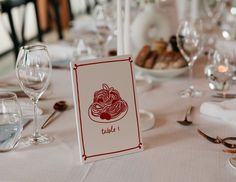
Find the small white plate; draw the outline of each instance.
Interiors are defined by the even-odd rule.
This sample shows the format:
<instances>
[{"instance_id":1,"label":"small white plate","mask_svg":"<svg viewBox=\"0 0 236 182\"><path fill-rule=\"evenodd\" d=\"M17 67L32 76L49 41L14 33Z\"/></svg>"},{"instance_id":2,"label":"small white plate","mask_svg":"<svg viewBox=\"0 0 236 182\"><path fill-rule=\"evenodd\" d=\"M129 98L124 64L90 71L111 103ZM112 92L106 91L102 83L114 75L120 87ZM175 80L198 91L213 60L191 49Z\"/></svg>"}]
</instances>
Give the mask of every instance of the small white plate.
<instances>
[{"instance_id":1,"label":"small white plate","mask_svg":"<svg viewBox=\"0 0 236 182\"><path fill-rule=\"evenodd\" d=\"M141 131L146 131L152 129L155 125L155 118L153 114L153 113L150 112L145 110L139 110L141 127Z\"/></svg>"},{"instance_id":2,"label":"small white plate","mask_svg":"<svg viewBox=\"0 0 236 182\"><path fill-rule=\"evenodd\" d=\"M147 74L155 77L167 78L171 78L176 77L184 73L188 70L188 67L187 66L182 68L172 69L162 69L164 70L158 69L148 69L135 65L135 67L139 72L140 70L143 74Z\"/></svg>"},{"instance_id":3,"label":"small white plate","mask_svg":"<svg viewBox=\"0 0 236 182\"><path fill-rule=\"evenodd\" d=\"M230 158L229 161L230 165L235 169L236 169L236 158L234 157L235 158Z\"/></svg>"}]
</instances>

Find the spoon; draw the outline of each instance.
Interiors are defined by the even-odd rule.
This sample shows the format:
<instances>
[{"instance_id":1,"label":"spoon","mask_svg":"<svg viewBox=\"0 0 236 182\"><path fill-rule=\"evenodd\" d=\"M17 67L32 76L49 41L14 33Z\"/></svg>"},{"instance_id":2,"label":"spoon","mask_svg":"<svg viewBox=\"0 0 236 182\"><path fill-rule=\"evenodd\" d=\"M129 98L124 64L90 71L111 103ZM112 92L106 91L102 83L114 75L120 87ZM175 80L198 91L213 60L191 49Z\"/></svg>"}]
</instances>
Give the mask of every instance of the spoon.
<instances>
[{"instance_id":1,"label":"spoon","mask_svg":"<svg viewBox=\"0 0 236 182\"><path fill-rule=\"evenodd\" d=\"M187 117L189 116L187 115L190 115L194 107L192 106L190 106L190 107L187 111L185 115L185 117L183 121L177 121L179 124L187 126L192 124L192 121L189 121Z\"/></svg>"},{"instance_id":2,"label":"spoon","mask_svg":"<svg viewBox=\"0 0 236 182\"><path fill-rule=\"evenodd\" d=\"M68 106L66 102L67 101L59 101L55 103L53 107L54 109L54 111L48 118L44 123L41 128L42 129L46 128L53 120L49 120L56 114L57 111L62 112L66 110Z\"/></svg>"}]
</instances>

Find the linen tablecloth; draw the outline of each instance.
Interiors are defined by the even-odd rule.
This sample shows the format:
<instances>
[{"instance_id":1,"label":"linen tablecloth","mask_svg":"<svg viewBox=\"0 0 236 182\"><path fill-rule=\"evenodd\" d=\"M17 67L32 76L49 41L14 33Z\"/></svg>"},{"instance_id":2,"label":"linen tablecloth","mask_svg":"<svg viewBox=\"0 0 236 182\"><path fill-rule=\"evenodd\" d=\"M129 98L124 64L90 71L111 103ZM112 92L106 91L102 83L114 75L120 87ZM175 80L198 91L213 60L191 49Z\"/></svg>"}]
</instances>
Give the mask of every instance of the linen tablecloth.
<instances>
[{"instance_id":1,"label":"linen tablecloth","mask_svg":"<svg viewBox=\"0 0 236 182\"><path fill-rule=\"evenodd\" d=\"M124 182L128 181L143 182L168 182L173 181L178 182L207 182L211 181L218 182L235 182L236 176L236 170L231 167L228 162L229 158L236 155L223 153L224 146L210 143L197 133L197 127L214 136L218 135L223 137L230 136L235 136L236 131L235 127L213 118L200 114L199 107L202 102L212 100L211 93L208 87L206 79L203 76L203 64L197 62L197 66L194 76L194 83L197 88L203 91L203 97L194 99L184 99L179 97L178 92L182 89L188 86L187 74L171 79L154 79L154 85L152 89L143 93L138 95L140 108L151 111L155 114L156 120L156 126L152 129L142 133L145 150L141 152L82 165L79 162L79 153L74 112L70 74L70 70L53 70L51 87L52 93L47 100L43 100L39 102L39 106L43 109L44 113L40 118L41 124L51 112L54 102L60 100L65 100L70 104L70 109L62 114L50 125L43 132L56 137L53 143L46 145L33 146L23 149L17 148L9 153L0 153L0 182L6 182L10 181L23 182L41 181L48 182L76 182L81 181L92 182L96 181L109 182ZM195 106L193 114L193 125L186 127L178 124L176 120L183 119L185 111L191 103ZM31 133L33 128L31 123L22 133L23 136ZM28 98L21 100L30 102Z\"/></svg>"}]
</instances>

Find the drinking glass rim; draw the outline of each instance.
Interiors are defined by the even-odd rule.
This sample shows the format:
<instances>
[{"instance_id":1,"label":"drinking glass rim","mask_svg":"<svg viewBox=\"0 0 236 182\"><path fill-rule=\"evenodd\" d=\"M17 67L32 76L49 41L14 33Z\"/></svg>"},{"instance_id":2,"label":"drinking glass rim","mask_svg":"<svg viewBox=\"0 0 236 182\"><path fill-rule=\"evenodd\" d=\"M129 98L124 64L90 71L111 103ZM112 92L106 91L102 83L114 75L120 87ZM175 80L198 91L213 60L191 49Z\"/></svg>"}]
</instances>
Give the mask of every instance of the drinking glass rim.
<instances>
[{"instance_id":1,"label":"drinking glass rim","mask_svg":"<svg viewBox=\"0 0 236 182\"><path fill-rule=\"evenodd\" d=\"M17 97L15 93L13 92L0 92L0 101L4 100L8 100L17 99Z\"/></svg>"},{"instance_id":2,"label":"drinking glass rim","mask_svg":"<svg viewBox=\"0 0 236 182\"><path fill-rule=\"evenodd\" d=\"M35 45L30 45L22 46L21 49L31 51L46 50L47 50L47 49L46 45L40 44L33 44Z\"/></svg>"}]
</instances>

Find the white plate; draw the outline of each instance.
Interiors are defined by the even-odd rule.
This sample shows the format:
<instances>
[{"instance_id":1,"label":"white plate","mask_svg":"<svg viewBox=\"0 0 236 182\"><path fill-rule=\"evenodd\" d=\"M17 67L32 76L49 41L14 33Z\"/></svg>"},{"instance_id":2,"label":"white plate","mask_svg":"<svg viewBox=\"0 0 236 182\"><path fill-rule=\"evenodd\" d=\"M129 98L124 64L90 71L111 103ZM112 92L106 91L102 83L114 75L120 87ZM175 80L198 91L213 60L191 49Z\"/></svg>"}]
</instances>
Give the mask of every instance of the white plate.
<instances>
[{"instance_id":1,"label":"white plate","mask_svg":"<svg viewBox=\"0 0 236 182\"><path fill-rule=\"evenodd\" d=\"M182 68L174 69L162 69L164 70L158 69L149 69L143 68L139 66L135 65L135 68L140 71L144 74L146 74L156 77L162 77L162 78L164 77L169 78L176 77L184 73L188 70L188 67L187 66Z\"/></svg>"},{"instance_id":2,"label":"white plate","mask_svg":"<svg viewBox=\"0 0 236 182\"><path fill-rule=\"evenodd\" d=\"M152 87L152 80L148 78L142 77L137 76L135 79L136 81L136 85L137 91L138 93L142 93L151 89Z\"/></svg>"}]
</instances>

